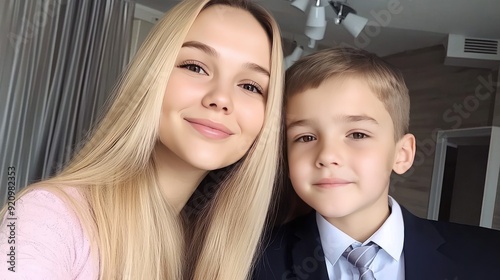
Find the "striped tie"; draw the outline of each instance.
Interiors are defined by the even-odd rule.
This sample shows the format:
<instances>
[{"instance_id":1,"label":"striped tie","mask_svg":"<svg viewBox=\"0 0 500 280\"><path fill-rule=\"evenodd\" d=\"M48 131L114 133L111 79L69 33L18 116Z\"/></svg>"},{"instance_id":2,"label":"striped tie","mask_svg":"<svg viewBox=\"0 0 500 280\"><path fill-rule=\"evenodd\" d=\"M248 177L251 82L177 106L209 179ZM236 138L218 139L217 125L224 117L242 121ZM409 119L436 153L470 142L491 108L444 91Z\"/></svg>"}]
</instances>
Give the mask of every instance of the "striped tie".
<instances>
[{"instance_id":1,"label":"striped tie","mask_svg":"<svg viewBox=\"0 0 500 280\"><path fill-rule=\"evenodd\" d=\"M353 265L358 268L360 275L359 280L377 280L374 276L373 271L368 268L371 263L375 257L380 247L376 243L371 242L367 245L358 247L353 249L352 245L347 248L343 254L344 257Z\"/></svg>"}]
</instances>

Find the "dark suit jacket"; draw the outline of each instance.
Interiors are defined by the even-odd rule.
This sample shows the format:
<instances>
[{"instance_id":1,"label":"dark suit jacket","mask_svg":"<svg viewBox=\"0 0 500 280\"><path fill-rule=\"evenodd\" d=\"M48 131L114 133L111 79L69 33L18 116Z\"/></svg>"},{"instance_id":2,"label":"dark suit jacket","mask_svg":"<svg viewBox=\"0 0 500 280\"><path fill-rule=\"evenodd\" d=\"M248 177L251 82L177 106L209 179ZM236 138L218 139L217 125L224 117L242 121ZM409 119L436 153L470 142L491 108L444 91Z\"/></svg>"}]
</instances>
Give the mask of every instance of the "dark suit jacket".
<instances>
[{"instance_id":1,"label":"dark suit jacket","mask_svg":"<svg viewBox=\"0 0 500 280\"><path fill-rule=\"evenodd\" d=\"M500 279L500 231L450 223L432 221L416 217L401 206L403 216L405 237L403 250L405 265L405 280L461 280ZM254 272L253 279L260 280L310 279L315 280L328 280L323 250L321 244L314 211L313 212L276 229L267 240L266 246L262 256L258 259Z\"/></svg>"}]
</instances>

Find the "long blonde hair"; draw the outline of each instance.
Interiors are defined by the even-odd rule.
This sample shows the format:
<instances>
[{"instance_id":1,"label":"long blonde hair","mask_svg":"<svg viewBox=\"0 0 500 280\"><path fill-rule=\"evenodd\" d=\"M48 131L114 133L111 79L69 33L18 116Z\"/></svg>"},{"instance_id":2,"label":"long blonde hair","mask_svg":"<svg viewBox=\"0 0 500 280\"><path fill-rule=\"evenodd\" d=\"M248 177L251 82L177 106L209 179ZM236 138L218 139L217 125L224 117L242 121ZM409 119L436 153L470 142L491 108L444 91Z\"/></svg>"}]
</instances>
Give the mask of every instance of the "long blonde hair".
<instances>
[{"instance_id":1,"label":"long blonde hair","mask_svg":"<svg viewBox=\"0 0 500 280\"><path fill-rule=\"evenodd\" d=\"M82 148L65 168L56 176L24 189L22 194L37 187L51 189L62 196L76 212L93 245L99 254L100 279L185 279L182 268L189 260L193 265L193 279L245 279L250 270L253 256L257 248L269 204L277 169L283 80L281 40L277 24L268 13L243 0L185 0L174 7L156 24L117 85L113 102L106 114ZM197 228L194 236L200 236L198 228L206 230L196 248L200 248L198 259L186 260L183 223L178 212L170 205L162 194L157 182L153 152L158 135L158 125L164 92L182 43L194 21L206 5L222 4L242 8L252 13L272 35L272 51L271 74L265 120L261 133L245 157L220 188L204 214L210 218ZM86 203L74 199L63 191L66 186L77 187Z\"/></svg>"}]
</instances>

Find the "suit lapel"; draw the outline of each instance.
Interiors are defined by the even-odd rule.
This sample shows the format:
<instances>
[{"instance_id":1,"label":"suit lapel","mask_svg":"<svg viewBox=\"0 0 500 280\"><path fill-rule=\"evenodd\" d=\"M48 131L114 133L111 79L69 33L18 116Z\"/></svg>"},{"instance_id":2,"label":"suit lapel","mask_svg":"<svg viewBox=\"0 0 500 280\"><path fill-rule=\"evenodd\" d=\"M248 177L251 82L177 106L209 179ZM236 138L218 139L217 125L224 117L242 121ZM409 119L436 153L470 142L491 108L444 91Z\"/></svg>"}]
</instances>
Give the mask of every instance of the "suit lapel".
<instances>
[{"instance_id":1,"label":"suit lapel","mask_svg":"<svg viewBox=\"0 0 500 280\"><path fill-rule=\"evenodd\" d=\"M294 231L297 239L292 248L292 257L293 265L292 269L298 279L329 280L325 262L325 256L321 245L319 233L316 222L315 213L314 211L301 218L301 222L296 223Z\"/></svg>"},{"instance_id":2,"label":"suit lapel","mask_svg":"<svg viewBox=\"0 0 500 280\"><path fill-rule=\"evenodd\" d=\"M413 215L401 206L404 223L404 230L405 238L403 251L405 263L405 280L436 279L446 279L451 280L456 279L459 270L448 257L441 253L439 249L446 242L435 228L429 221L419 218Z\"/></svg>"}]
</instances>

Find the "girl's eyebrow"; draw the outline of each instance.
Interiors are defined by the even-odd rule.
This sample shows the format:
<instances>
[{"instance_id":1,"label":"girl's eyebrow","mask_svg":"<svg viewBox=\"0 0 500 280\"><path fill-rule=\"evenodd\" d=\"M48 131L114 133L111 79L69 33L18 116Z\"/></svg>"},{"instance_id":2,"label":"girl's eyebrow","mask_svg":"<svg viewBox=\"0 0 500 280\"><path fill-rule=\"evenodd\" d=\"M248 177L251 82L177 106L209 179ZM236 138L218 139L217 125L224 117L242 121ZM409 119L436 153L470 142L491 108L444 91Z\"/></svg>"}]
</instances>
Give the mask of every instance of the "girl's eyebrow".
<instances>
[{"instance_id":1,"label":"girl's eyebrow","mask_svg":"<svg viewBox=\"0 0 500 280\"><path fill-rule=\"evenodd\" d=\"M212 47L198 41L188 41L183 43L182 47L186 47L198 49L206 53L211 56L218 57L219 57L219 53L213 48Z\"/></svg>"},{"instance_id":2,"label":"girl's eyebrow","mask_svg":"<svg viewBox=\"0 0 500 280\"><path fill-rule=\"evenodd\" d=\"M200 50L211 56L218 58L220 56L216 49L210 46L198 41L188 41L183 43L182 47L186 47L193 48ZM270 74L268 70L263 67L259 65L254 63L248 62L249 63L245 63L244 67L248 69L265 75L269 77L270 77Z\"/></svg>"},{"instance_id":3,"label":"girl's eyebrow","mask_svg":"<svg viewBox=\"0 0 500 280\"><path fill-rule=\"evenodd\" d=\"M267 76L270 77L270 75L269 71L257 64L253 63L246 63L245 66L245 68L250 69L250 70L258 72Z\"/></svg>"}]
</instances>

